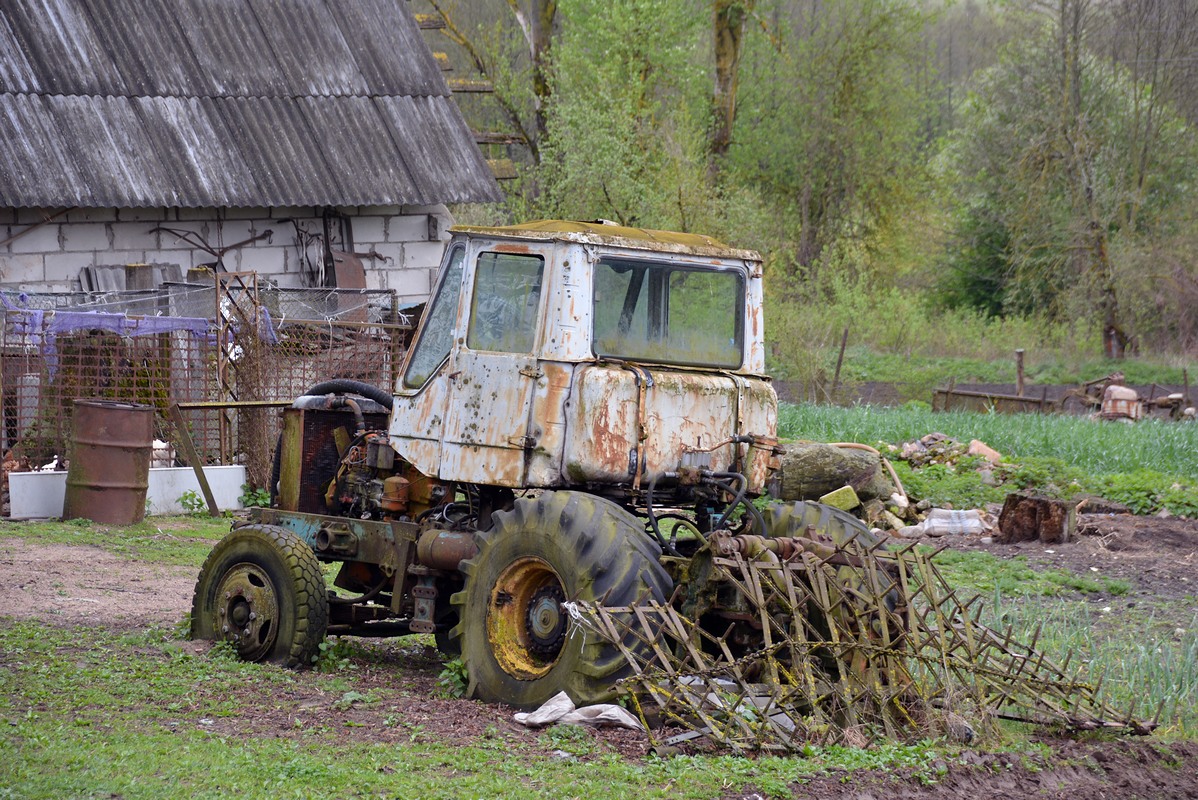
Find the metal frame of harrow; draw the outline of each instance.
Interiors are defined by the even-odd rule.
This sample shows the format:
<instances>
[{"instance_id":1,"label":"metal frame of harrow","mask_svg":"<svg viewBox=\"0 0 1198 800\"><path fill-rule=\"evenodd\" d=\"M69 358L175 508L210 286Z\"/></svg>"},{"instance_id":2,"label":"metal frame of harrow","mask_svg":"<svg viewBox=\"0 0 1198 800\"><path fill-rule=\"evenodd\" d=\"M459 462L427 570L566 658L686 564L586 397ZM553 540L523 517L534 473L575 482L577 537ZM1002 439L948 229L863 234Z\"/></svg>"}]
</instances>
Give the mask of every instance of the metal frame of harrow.
<instances>
[{"instance_id":1,"label":"metal frame of harrow","mask_svg":"<svg viewBox=\"0 0 1198 800\"><path fill-rule=\"evenodd\" d=\"M664 744L704 735L733 750L797 750L809 743L843 741L862 744L883 736L896 739L919 737L964 725L965 740L974 736L967 720L1009 719L1081 730L1116 728L1143 735L1157 724L1134 720L1134 704L1126 715L1117 715L1100 699L1101 680L1092 685L1079 668L1069 674L1069 657L1059 666L1036 650L1040 629L1028 645L979 623L980 596L961 599L935 566L934 554L912 544L895 550L849 542L844 546L804 538L772 539L716 533L697 558L710 558L709 584L727 584L744 597L752 614L741 620L759 631L760 646L741 653L729 641L735 622L721 634L706 629L671 605L653 602L623 607L575 604L576 619L620 650L634 672L620 687L633 698L644 719L646 701L651 715L690 731Z\"/></svg>"}]
</instances>

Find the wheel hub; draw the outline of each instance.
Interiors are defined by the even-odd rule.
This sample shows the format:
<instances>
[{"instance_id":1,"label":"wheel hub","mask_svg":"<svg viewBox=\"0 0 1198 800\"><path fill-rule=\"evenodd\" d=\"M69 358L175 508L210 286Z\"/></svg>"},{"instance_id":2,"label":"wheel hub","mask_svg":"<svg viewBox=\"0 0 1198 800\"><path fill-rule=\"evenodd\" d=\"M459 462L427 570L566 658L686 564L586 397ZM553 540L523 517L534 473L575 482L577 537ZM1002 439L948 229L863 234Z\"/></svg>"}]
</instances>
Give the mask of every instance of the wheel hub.
<instances>
[{"instance_id":1,"label":"wheel hub","mask_svg":"<svg viewBox=\"0 0 1198 800\"><path fill-rule=\"evenodd\" d=\"M547 674L560 656L568 630L568 618L560 607L566 596L560 577L550 565L541 559L529 556L516 559L501 572L491 589L486 618L486 630L490 650L499 666L508 674L520 680L535 680Z\"/></svg>"},{"instance_id":2,"label":"wheel hub","mask_svg":"<svg viewBox=\"0 0 1198 800\"><path fill-rule=\"evenodd\" d=\"M277 637L278 601L274 587L265 572L257 564L241 563L230 568L222 577L216 589L216 610L215 629L220 640L230 642L241 658L250 661L257 661L269 656Z\"/></svg>"},{"instance_id":3,"label":"wheel hub","mask_svg":"<svg viewBox=\"0 0 1198 800\"><path fill-rule=\"evenodd\" d=\"M529 639L529 649L543 658L550 659L554 658L560 650L566 633L566 618L561 605L565 600L564 592L556 582L542 587L532 594L526 621L526 628Z\"/></svg>"}]
</instances>

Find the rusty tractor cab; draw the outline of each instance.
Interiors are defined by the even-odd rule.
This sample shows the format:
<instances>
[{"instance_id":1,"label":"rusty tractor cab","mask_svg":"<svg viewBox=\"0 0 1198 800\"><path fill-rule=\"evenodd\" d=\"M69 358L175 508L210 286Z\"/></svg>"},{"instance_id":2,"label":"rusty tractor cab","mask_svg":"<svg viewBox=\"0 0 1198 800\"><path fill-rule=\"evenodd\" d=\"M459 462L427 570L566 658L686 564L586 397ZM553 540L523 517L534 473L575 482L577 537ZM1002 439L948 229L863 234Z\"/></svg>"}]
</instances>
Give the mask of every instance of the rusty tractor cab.
<instances>
[{"instance_id":1,"label":"rusty tractor cab","mask_svg":"<svg viewBox=\"0 0 1198 800\"><path fill-rule=\"evenodd\" d=\"M784 510L763 516L749 501L762 494L776 455L776 395L764 373L761 260L755 252L733 249L705 236L633 229L609 224L547 221L509 227L453 229L435 290L395 387L380 388L338 379L319 385L285 412L271 508L256 509L214 548L200 572L192 612L193 636L228 641L242 657L300 666L313 662L325 633L375 636L432 633L443 652L461 654L473 696L529 708L564 689L579 704L610 696L614 682L631 670L619 647L580 633L565 603L574 599L614 607L646 602L688 602L722 631L739 618L716 597L687 600L688 564L716 530L787 536L809 523ZM837 518L833 526L859 533L860 524ZM335 564L334 590L326 589L324 568Z\"/></svg>"}]
</instances>

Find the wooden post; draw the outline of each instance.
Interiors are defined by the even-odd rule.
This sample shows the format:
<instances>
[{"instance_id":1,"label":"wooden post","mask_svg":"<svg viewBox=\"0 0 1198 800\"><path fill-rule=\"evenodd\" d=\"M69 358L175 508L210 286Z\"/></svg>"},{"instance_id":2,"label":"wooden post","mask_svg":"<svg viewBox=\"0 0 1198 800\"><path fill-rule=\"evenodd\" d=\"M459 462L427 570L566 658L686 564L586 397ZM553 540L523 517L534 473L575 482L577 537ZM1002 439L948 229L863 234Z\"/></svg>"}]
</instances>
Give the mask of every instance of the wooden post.
<instances>
[{"instance_id":1,"label":"wooden post","mask_svg":"<svg viewBox=\"0 0 1198 800\"><path fill-rule=\"evenodd\" d=\"M219 517L221 514L203 469L203 465L181 413L179 405L176 401L169 406L169 414L177 432L179 445L192 467L212 517Z\"/></svg>"},{"instance_id":2,"label":"wooden post","mask_svg":"<svg viewBox=\"0 0 1198 800\"><path fill-rule=\"evenodd\" d=\"M837 361L834 373L834 378L831 392L828 398L829 402L833 402L838 389L840 374L842 366L849 333L849 329L847 325L843 332Z\"/></svg>"},{"instance_id":3,"label":"wooden post","mask_svg":"<svg viewBox=\"0 0 1198 800\"><path fill-rule=\"evenodd\" d=\"M1024 349L1020 348L1015 350L1016 367L1017 371L1016 392L1017 396L1024 396L1025 391L1024 368Z\"/></svg>"}]
</instances>

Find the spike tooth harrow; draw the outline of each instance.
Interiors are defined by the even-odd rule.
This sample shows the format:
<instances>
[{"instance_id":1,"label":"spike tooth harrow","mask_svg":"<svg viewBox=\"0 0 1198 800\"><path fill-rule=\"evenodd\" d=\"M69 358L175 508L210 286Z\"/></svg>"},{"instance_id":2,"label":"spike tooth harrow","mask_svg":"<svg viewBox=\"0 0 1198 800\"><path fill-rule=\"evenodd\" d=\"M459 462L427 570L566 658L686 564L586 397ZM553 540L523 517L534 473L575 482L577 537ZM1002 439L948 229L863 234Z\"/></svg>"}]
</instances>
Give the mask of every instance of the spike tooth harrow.
<instances>
[{"instance_id":1,"label":"spike tooth harrow","mask_svg":"<svg viewBox=\"0 0 1198 800\"><path fill-rule=\"evenodd\" d=\"M1070 674L1034 648L1039 634L1027 646L979 622L980 597L961 598L942 577L931 555L912 545L896 550L850 542L842 546L802 538L774 539L717 533L691 562L688 574L699 583L669 605L651 601L625 608L571 603L576 620L620 649L634 673L622 683L638 708L736 751L794 751L809 743L866 742L880 738L910 739L961 726L963 720L1011 719L1079 730L1114 728L1137 734L1148 734L1156 725L1114 713L1080 671ZM629 631L648 648L626 648Z\"/></svg>"}]
</instances>

